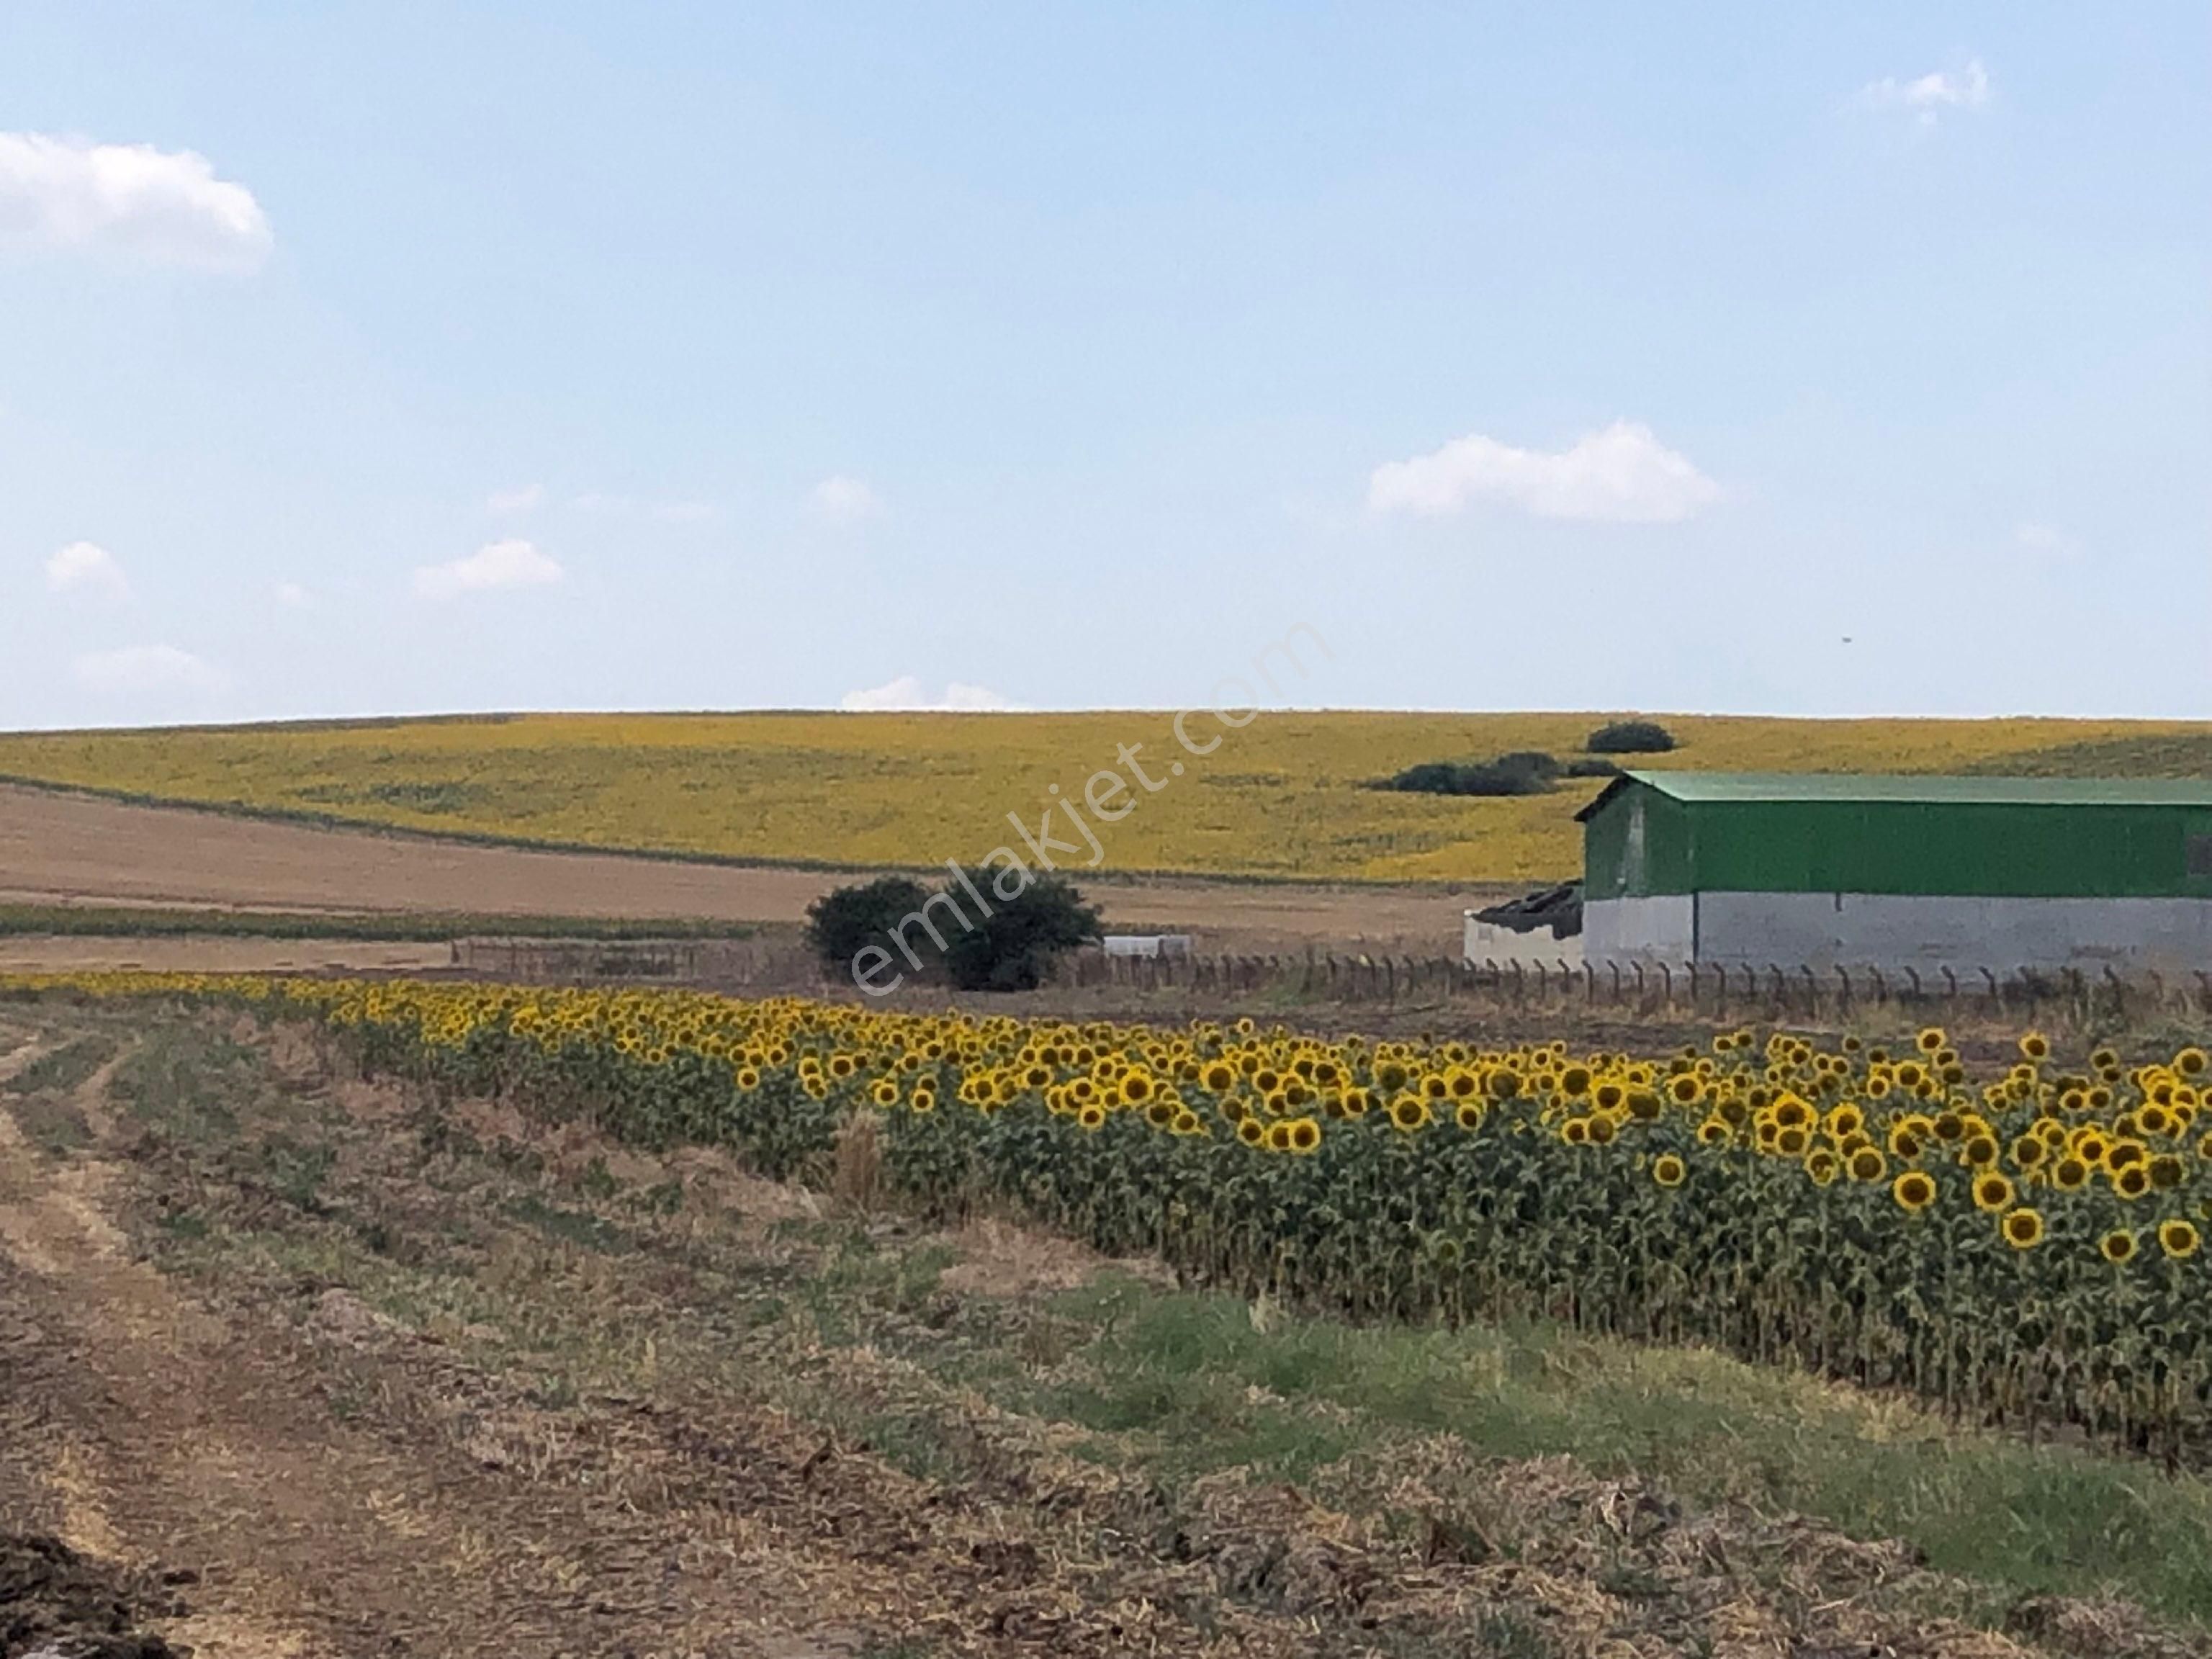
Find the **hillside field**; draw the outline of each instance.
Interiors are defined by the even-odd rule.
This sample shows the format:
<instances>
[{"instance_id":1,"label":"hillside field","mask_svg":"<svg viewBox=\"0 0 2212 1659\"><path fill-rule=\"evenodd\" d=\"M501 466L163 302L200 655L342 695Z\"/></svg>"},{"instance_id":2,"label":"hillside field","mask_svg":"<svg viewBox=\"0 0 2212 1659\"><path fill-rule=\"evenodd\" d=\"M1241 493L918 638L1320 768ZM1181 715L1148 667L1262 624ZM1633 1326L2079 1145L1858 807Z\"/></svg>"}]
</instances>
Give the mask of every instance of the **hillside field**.
<instances>
[{"instance_id":1,"label":"hillside field","mask_svg":"<svg viewBox=\"0 0 2212 1659\"><path fill-rule=\"evenodd\" d=\"M1230 731L1201 712L1185 726L1203 757L1177 744L1171 712L988 714L790 713L646 715L539 715L0 735L0 777L262 813L525 842L854 868L931 867L1018 842L1010 813L1036 827L1055 799L1077 798L1127 744L1158 792L1127 781L1135 810L1100 829L1103 868L1278 878L1438 883L1528 882L1571 876L1581 860L1575 812L1600 786L1583 780L1536 797L1477 799L1380 792L1369 783L1422 761L1478 759L1529 748L1571 757L1604 715L1583 714L1272 713ZM2212 724L2058 720L1809 720L1661 716L1682 746L1650 763L1714 770L1982 771L2087 775L2182 775L2212 771ZM1081 868L1090 851L1057 812L1059 838L1082 849L1062 861Z\"/></svg>"}]
</instances>

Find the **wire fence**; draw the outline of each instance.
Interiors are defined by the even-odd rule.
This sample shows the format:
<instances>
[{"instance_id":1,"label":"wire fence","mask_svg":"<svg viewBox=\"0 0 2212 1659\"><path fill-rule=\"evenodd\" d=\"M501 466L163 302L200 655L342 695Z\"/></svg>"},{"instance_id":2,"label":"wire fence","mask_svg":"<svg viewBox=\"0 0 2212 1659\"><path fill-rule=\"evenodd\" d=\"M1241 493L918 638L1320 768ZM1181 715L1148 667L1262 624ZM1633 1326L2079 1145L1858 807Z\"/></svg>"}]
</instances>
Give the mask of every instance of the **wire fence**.
<instances>
[{"instance_id":1,"label":"wire fence","mask_svg":"<svg viewBox=\"0 0 2212 1659\"><path fill-rule=\"evenodd\" d=\"M1613 1012L1715 1019L1842 1019L1885 1007L1941 1010L2023 1020L2212 1017L2212 972L1981 966L1930 968L1732 963L1481 961L1360 949L1334 951L1316 947L1303 953L1218 953L1127 957L1090 948L1061 960L1051 983L1061 989L1121 988L1139 994L1181 992L1203 1002L1237 1000L1380 1005L1458 1003L1519 1009L1594 1009ZM812 955L796 946L757 939L608 941L473 938L453 941L452 968L465 975L522 983L649 982L753 992L833 989Z\"/></svg>"},{"instance_id":2,"label":"wire fence","mask_svg":"<svg viewBox=\"0 0 2212 1659\"><path fill-rule=\"evenodd\" d=\"M2033 1018L2051 1012L2136 1016L2158 1012L2212 1016L2212 969L2177 973L1981 965L1938 968L1621 961L1584 963L1481 961L1405 954L1311 951L1300 955L1200 955L1181 957L1117 958L1088 951L1071 960L1062 979L1077 986L1126 985L1146 990L1182 988L1225 994L1280 994L1352 1002L1457 1000L1510 1005L1560 1004L1728 1018L1743 1014L1840 1018L1862 1007L1973 1006L1983 1012Z\"/></svg>"}]
</instances>

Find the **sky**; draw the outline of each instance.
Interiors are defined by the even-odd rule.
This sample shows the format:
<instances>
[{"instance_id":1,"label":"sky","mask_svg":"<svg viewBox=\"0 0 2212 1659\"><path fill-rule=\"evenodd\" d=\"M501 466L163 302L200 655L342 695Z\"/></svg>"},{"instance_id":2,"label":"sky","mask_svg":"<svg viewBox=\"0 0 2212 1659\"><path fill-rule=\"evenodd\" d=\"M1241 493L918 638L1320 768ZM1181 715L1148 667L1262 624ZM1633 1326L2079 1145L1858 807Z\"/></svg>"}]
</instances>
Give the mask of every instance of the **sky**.
<instances>
[{"instance_id":1,"label":"sky","mask_svg":"<svg viewBox=\"0 0 2212 1659\"><path fill-rule=\"evenodd\" d=\"M1328 707L2212 716L2212 9L1874 1L1856 7L1316 4L240 4L0 0L0 728L514 709L1195 707L1294 629L1324 641L1281 701Z\"/></svg>"}]
</instances>

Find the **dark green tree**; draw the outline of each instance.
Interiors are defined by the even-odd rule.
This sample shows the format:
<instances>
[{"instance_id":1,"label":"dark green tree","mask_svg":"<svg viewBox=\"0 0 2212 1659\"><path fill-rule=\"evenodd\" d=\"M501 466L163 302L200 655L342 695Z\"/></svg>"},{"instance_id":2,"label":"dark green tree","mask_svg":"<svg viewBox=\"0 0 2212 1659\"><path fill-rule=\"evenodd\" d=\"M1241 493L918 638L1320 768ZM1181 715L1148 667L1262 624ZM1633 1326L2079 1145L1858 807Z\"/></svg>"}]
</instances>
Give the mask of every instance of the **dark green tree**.
<instances>
[{"instance_id":1,"label":"dark green tree","mask_svg":"<svg viewBox=\"0 0 2212 1659\"><path fill-rule=\"evenodd\" d=\"M954 986L963 989L1002 991L1035 989L1043 982L1056 957L1100 937L1101 915L1065 877L1040 875L1014 900L994 902L992 915L975 921L969 906L972 926L951 936L945 955L946 969Z\"/></svg>"},{"instance_id":2,"label":"dark green tree","mask_svg":"<svg viewBox=\"0 0 2212 1659\"><path fill-rule=\"evenodd\" d=\"M1610 722L1593 732L1585 741L1585 751L1593 754L1640 754L1668 752L1678 747L1676 738L1661 724L1649 720L1634 719Z\"/></svg>"},{"instance_id":3,"label":"dark green tree","mask_svg":"<svg viewBox=\"0 0 2212 1659\"><path fill-rule=\"evenodd\" d=\"M838 887L808 907L807 940L826 969L833 974L848 972L855 956L871 945L896 951L890 933L901 919L920 910L931 895L922 884L908 877L891 875L865 883Z\"/></svg>"}]
</instances>

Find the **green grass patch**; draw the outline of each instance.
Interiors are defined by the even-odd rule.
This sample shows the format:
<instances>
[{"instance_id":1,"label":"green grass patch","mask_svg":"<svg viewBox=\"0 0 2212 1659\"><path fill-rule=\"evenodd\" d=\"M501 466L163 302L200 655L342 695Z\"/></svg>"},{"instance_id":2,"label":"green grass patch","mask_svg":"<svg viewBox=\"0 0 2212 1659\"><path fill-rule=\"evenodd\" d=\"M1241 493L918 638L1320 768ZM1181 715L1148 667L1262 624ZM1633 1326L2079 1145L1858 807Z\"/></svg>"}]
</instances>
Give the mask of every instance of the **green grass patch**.
<instances>
[{"instance_id":1,"label":"green grass patch","mask_svg":"<svg viewBox=\"0 0 2212 1659\"><path fill-rule=\"evenodd\" d=\"M7 1094L21 1097L70 1092L82 1085L115 1054L118 1044L103 1035L82 1036L39 1057L10 1079L4 1086Z\"/></svg>"},{"instance_id":2,"label":"green grass patch","mask_svg":"<svg viewBox=\"0 0 2212 1659\"><path fill-rule=\"evenodd\" d=\"M603 1254L625 1254L635 1249L635 1241L619 1227L588 1212L552 1205L534 1194L526 1194L507 1203L504 1213L555 1240Z\"/></svg>"},{"instance_id":3,"label":"green grass patch","mask_svg":"<svg viewBox=\"0 0 2212 1659\"><path fill-rule=\"evenodd\" d=\"M68 1099L51 1095L33 1095L10 1109L15 1121L27 1139L50 1155L62 1158L88 1145L94 1138L86 1115Z\"/></svg>"},{"instance_id":4,"label":"green grass patch","mask_svg":"<svg viewBox=\"0 0 2212 1659\"><path fill-rule=\"evenodd\" d=\"M1241 1465L1267 1477L1298 1481L1342 1453L1392 1432L1453 1433L1481 1452L1510 1459L1570 1453L1598 1473L1653 1477L1701 1507L1734 1499L1812 1516L1861 1538L1899 1537L1921 1549L1936 1570L2022 1593L2093 1595L2110 1587L2166 1615L2212 1623L2212 1484L2198 1474L2166 1475L2150 1465L2065 1446L2032 1447L2007 1433L1948 1427L1928 1411L1702 1351L1648 1349L1543 1328L1423 1330L1255 1314L1243 1301L1110 1279L1056 1299L1055 1310L1092 1333L1046 1397L1048 1408L1096 1431L1127 1438L1125 1455L1174 1479Z\"/></svg>"},{"instance_id":5,"label":"green grass patch","mask_svg":"<svg viewBox=\"0 0 2212 1659\"><path fill-rule=\"evenodd\" d=\"M135 1117L193 1140L214 1140L235 1134L239 1125L238 1105L266 1094L270 1086L259 1052L198 1023L163 1021L151 1028L143 1046L121 1066L111 1087L113 1097Z\"/></svg>"}]
</instances>

